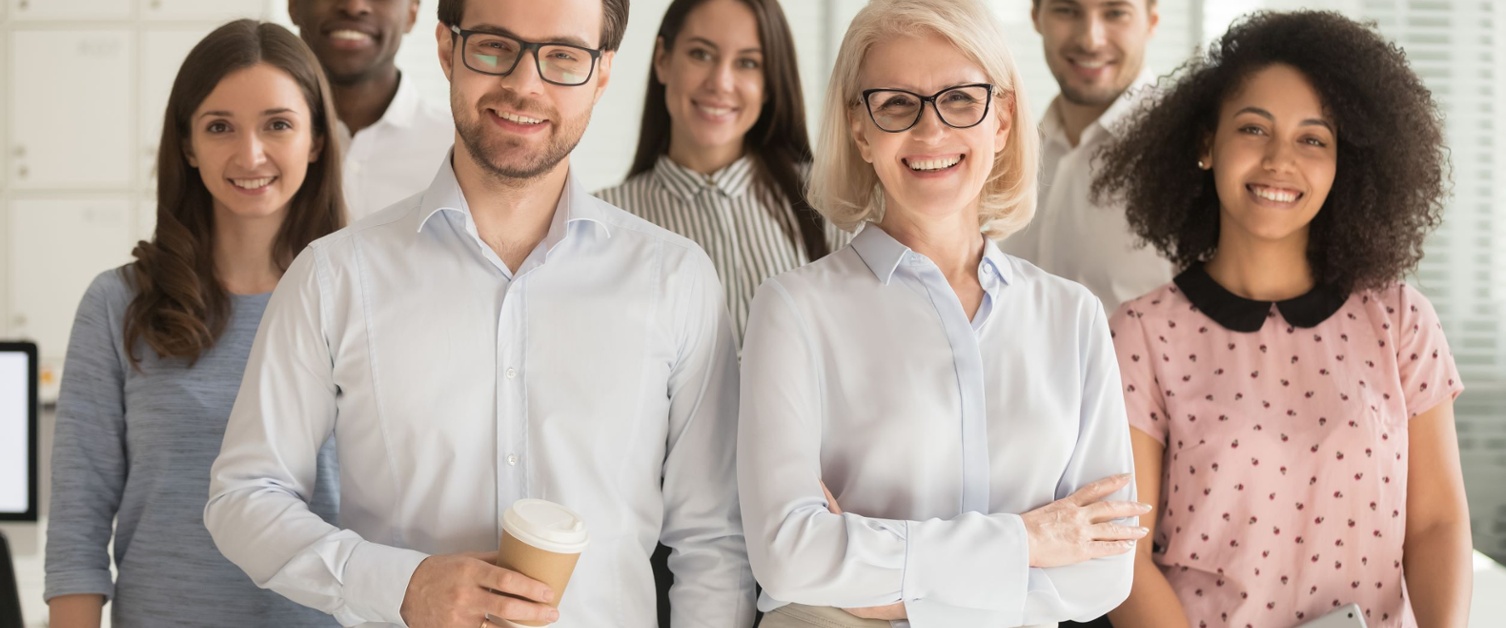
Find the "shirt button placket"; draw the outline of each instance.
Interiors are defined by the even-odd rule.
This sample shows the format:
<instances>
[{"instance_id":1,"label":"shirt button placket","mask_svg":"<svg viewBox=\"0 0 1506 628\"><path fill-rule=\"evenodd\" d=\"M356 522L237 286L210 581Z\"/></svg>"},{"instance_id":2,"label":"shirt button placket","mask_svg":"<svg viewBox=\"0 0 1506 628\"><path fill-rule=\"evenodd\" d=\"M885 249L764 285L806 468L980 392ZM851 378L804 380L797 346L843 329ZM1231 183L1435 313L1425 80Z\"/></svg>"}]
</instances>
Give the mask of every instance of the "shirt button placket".
<instances>
[{"instance_id":1,"label":"shirt button placket","mask_svg":"<svg viewBox=\"0 0 1506 628\"><path fill-rule=\"evenodd\" d=\"M522 464L526 449L527 427L524 381L522 372L525 323L522 319L524 310L522 284L523 278L514 279L505 290L498 319L496 347L499 378L497 382L496 450L499 461L497 472L498 509L504 508L513 501L528 496L526 466Z\"/></svg>"}]
</instances>

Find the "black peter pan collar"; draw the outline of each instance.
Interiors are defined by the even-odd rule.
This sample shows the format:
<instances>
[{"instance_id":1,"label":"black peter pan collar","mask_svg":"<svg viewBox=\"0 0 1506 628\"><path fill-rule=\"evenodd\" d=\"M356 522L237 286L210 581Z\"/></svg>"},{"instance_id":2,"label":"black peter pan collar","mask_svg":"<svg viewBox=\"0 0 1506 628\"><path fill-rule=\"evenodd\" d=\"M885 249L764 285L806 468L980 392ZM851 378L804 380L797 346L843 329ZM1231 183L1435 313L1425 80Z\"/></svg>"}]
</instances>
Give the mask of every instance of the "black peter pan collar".
<instances>
[{"instance_id":1,"label":"black peter pan collar","mask_svg":"<svg viewBox=\"0 0 1506 628\"><path fill-rule=\"evenodd\" d=\"M1269 316L1272 305L1278 310L1288 323L1300 328L1311 328L1320 324L1336 313L1347 302L1348 295L1320 283L1303 295L1277 302L1251 300L1232 293L1216 282L1207 272L1202 263L1197 263L1175 277L1174 282L1192 304L1221 326L1232 331L1246 333L1259 331Z\"/></svg>"}]
</instances>

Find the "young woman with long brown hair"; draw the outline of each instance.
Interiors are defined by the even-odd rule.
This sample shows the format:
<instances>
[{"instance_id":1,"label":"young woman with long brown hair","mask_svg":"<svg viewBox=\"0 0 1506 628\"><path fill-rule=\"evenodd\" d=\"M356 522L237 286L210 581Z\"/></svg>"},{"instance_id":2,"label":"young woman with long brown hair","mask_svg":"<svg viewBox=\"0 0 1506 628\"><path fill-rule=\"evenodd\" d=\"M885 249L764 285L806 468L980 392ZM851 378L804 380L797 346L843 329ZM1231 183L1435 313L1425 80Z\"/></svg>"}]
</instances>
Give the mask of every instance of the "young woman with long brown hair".
<instances>
[{"instance_id":1,"label":"young woman with long brown hair","mask_svg":"<svg viewBox=\"0 0 1506 628\"><path fill-rule=\"evenodd\" d=\"M134 263L101 274L85 293L73 328L57 415L45 590L53 625L99 626L104 602L112 601L112 625L334 625L332 618L261 589L219 553L201 522L210 474L261 315L282 272L308 243L344 225L338 148L328 140L333 113L328 86L313 55L297 37L280 26L243 19L218 28L196 46L181 67L170 94L158 156L157 225L152 241L137 244ZM321 485L309 498L314 511L332 519L338 492L334 485L332 449L326 448L320 460ZM112 540L117 577L112 581L107 547Z\"/></svg>"}]
</instances>

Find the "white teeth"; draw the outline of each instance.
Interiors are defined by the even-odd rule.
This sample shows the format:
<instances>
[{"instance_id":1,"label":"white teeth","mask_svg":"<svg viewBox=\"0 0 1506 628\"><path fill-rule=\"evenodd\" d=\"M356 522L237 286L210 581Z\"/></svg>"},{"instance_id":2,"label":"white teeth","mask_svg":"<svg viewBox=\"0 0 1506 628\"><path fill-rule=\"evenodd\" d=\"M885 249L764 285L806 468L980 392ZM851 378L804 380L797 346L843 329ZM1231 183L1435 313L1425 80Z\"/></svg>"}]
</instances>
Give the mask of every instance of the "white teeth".
<instances>
[{"instance_id":1,"label":"white teeth","mask_svg":"<svg viewBox=\"0 0 1506 628\"><path fill-rule=\"evenodd\" d=\"M715 117L725 116L733 113L734 109L725 107L715 107L697 104L696 107L701 111Z\"/></svg>"},{"instance_id":2,"label":"white teeth","mask_svg":"<svg viewBox=\"0 0 1506 628\"><path fill-rule=\"evenodd\" d=\"M1250 188L1253 194L1260 198L1277 202L1287 203L1295 201L1298 197L1299 193L1291 191L1282 191L1275 188L1271 188L1262 186L1251 186Z\"/></svg>"},{"instance_id":3,"label":"white teeth","mask_svg":"<svg viewBox=\"0 0 1506 628\"><path fill-rule=\"evenodd\" d=\"M961 159L961 155L946 158L932 159L920 159L906 160L907 165L913 170L918 171L932 171L941 170L955 166Z\"/></svg>"},{"instance_id":4,"label":"white teeth","mask_svg":"<svg viewBox=\"0 0 1506 628\"><path fill-rule=\"evenodd\" d=\"M1093 61L1075 60L1074 64L1080 67L1091 69L1098 69L1104 67L1109 64L1105 61Z\"/></svg>"},{"instance_id":5,"label":"white teeth","mask_svg":"<svg viewBox=\"0 0 1506 628\"><path fill-rule=\"evenodd\" d=\"M341 29L330 32L330 37L337 40L356 41L364 41L372 39L368 34L357 31Z\"/></svg>"},{"instance_id":6,"label":"white teeth","mask_svg":"<svg viewBox=\"0 0 1506 628\"><path fill-rule=\"evenodd\" d=\"M528 125L534 125L542 123L543 119L536 119L503 112L498 112L497 116L514 123Z\"/></svg>"},{"instance_id":7,"label":"white teeth","mask_svg":"<svg viewBox=\"0 0 1506 628\"><path fill-rule=\"evenodd\" d=\"M239 188L248 189L258 189L268 185L277 177L267 177L256 179L231 179L232 184Z\"/></svg>"}]
</instances>

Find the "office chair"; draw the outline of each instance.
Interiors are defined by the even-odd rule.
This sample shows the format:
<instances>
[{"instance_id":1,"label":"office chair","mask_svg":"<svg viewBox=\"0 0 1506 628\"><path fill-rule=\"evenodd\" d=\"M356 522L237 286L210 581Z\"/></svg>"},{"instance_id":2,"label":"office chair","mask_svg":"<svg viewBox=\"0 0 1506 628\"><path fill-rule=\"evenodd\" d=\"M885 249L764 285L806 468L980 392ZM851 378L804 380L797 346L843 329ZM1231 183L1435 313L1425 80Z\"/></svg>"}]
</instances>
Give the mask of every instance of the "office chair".
<instances>
[{"instance_id":1,"label":"office chair","mask_svg":"<svg viewBox=\"0 0 1506 628\"><path fill-rule=\"evenodd\" d=\"M8 542L3 532L0 532L0 628L19 628L23 626L18 583Z\"/></svg>"}]
</instances>

